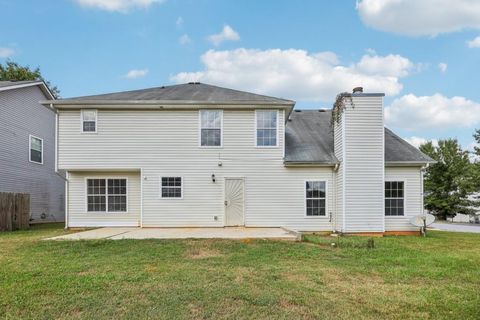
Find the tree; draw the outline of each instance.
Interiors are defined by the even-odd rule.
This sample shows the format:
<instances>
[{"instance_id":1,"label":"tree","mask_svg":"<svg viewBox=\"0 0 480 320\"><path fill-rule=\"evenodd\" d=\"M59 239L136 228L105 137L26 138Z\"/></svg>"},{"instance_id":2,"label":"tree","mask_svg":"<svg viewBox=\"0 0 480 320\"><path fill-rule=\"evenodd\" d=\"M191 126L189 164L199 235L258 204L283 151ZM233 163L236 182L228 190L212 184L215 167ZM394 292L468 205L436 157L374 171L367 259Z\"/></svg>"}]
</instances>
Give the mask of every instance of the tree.
<instances>
[{"instance_id":1,"label":"tree","mask_svg":"<svg viewBox=\"0 0 480 320\"><path fill-rule=\"evenodd\" d=\"M15 62L8 60L3 64L0 63L0 81L20 81L41 80L45 82L56 99L57 97L58 99L60 92L56 86L52 86L49 81L45 80L42 75L39 67L32 70L29 66L22 66Z\"/></svg>"},{"instance_id":2,"label":"tree","mask_svg":"<svg viewBox=\"0 0 480 320\"><path fill-rule=\"evenodd\" d=\"M478 188L476 167L470 160L468 151L463 151L456 139L447 139L438 141L438 146L434 146L432 142L428 142L420 146L420 150L438 162L431 165L427 168L425 175L424 187L425 193L425 207L429 210L436 214L439 219L444 219L455 216L457 213L468 214L474 214L476 202L469 199L470 195L476 192Z\"/></svg>"}]
</instances>

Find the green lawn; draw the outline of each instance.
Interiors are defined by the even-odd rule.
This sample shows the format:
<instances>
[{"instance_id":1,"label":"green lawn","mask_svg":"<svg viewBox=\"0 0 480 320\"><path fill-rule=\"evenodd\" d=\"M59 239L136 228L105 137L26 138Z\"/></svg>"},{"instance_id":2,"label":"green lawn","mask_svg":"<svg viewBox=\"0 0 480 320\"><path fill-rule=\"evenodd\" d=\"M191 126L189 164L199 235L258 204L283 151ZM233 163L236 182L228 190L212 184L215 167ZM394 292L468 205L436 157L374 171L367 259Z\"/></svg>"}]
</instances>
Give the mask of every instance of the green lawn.
<instances>
[{"instance_id":1,"label":"green lawn","mask_svg":"<svg viewBox=\"0 0 480 320\"><path fill-rule=\"evenodd\" d=\"M413 237L395 237L375 238L375 249L366 248L367 238L357 237L339 238L308 236L306 242L197 240L44 241L40 239L65 233L60 226L49 225L34 228L29 231L0 234L0 318L71 319L85 318L96 319L193 319L201 318L228 319L315 319L480 319L480 235L452 233L430 232L427 238Z\"/></svg>"}]
</instances>

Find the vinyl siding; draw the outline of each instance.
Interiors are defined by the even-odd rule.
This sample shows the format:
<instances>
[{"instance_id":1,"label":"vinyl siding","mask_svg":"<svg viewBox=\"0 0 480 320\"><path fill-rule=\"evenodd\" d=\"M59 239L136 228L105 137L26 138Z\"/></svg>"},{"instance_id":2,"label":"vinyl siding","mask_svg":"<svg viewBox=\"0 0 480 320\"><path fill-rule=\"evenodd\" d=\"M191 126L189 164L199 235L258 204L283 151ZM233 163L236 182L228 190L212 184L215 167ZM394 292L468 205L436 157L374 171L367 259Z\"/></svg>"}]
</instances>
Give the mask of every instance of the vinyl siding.
<instances>
[{"instance_id":1,"label":"vinyl siding","mask_svg":"<svg viewBox=\"0 0 480 320\"><path fill-rule=\"evenodd\" d=\"M253 110L223 110L223 148L199 148L199 123L198 110L121 111L117 110L98 110L97 134L81 134L80 129L80 111L59 111L59 167L73 172L80 170L94 170L100 174L102 170L110 170L132 168L143 170L143 226L215 226L220 227L224 225L224 177L243 177L245 182L245 221L247 226L283 226L301 230L332 230L328 214L333 211L334 196L333 173L332 168L286 168L283 164L284 112L279 110L278 147L262 148L255 147L255 114ZM305 213L305 180L327 180L328 187L327 216L319 218L306 218ZM160 194L160 180L162 176L167 177L178 176L183 178L183 199L161 199ZM82 190L74 188L75 182L70 187L70 198ZM89 221L92 217L85 216L83 221ZM211 180L214 173L216 181Z\"/></svg>"},{"instance_id":2,"label":"vinyl siding","mask_svg":"<svg viewBox=\"0 0 480 320\"><path fill-rule=\"evenodd\" d=\"M29 193L31 198L30 209L32 222L53 221L64 221L64 180L55 173L55 112L39 104L39 100L45 100L46 98L38 86L33 86L2 91L0 93L0 192L8 192ZM43 164L37 164L29 161L29 134L43 139ZM41 219L42 213L46 214L46 219Z\"/></svg>"},{"instance_id":3,"label":"vinyl siding","mask_svg":"<svg viewBox=\"0 0 480 320\"><path fill-rule=\"evenodd\" d=\"M140 221L141 208L140 201L140 172L106 172L102 173L96 172L69 172L69 190L68 227L84 227L107 226L140 226ZM128 204L127 213L88 213L86 207L86 178L127 178L127 197Z\"/></svg>"},{"instance_id":4,"label":"vinyl siding","mask_svg":"<svg viewBox=\"0 0 480 320\"><path fill-rule=\"evenodd\" d=\"M422 188L422 176L420 167L385 167L385 180L390 180L405 181L405 217L385 217L385 227L386 231L415 231L419 228L411 225L409 221L411 217L422 214L423 213Z\"/></svg>"},{"instance_id":5,"label":"vinyl siding","mask_svg":"<svg viewBox=\"0 0 480 320\"><path fill-rule=\"evenodd\" d=\"M344 174L345 169L344 156L344 131L343 127L344 121L344 115L340 119L339 123L335 124L334 129L334 150L336 158L340 161L335 177L335 207L334 220L335 230L339 231L343 231L343 224L344 220L343 213L343 196Z\"/></svg>"},{"instance_id":6,"label":"vinyl siding","mask_svg":"<svg viewBox=\"0 0 480 320\"><path fill-rule=\"evenodd\" d=\"M353 97L354 107L348 106L345 111L344 116L345 125L344 140L345 156L343 160L345 171L345 232L384 232L384 226L384 135L383 112L383 97Z\"/></svg>"}]
</instances>

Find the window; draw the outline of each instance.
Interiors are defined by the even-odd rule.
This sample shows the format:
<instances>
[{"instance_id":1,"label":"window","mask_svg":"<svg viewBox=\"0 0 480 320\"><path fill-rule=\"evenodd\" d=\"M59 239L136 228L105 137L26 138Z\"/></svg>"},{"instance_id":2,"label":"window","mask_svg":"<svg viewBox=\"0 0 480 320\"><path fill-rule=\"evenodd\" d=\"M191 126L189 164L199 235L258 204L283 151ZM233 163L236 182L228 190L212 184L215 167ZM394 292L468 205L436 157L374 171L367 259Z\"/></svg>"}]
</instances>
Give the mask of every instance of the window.
<instances>
[{"instance_id":1,"label":"window","mask_svg":"<svg viewBox=\"0 0 480 320\"><path fill-rule=\"evenodd\" d=\"M30 161L36 163L43 164L43 140L40 138L30 135L29 138L29 156Z\"/></svg>"},{"instance_id":2,"label":"window","mask_svg":"<svg viewBox=\"0 0 480 320\"><path fill-rule=\"evenodd\" d=\"M200 142L200 146L207 147L218 147L222 146L222 118L223 114L222 110L200 110L200 136L201 134Z\"/></svg>"},{"instance_id":3,"label":"window","mask_svg":"<svg viewBox=\"0 0 480 320\"><path fill-rule=\"evenodd\" d=\"M404 216L404 181L385 181L385 216Z\"/></svg>"},{"instance_id":4,"label":"window","mask_svg":"<svg viewBox=\"0 0 480 320\"><path fill-rule=\"evenodd\" d=\"M278 113L276 110L270 111L266 111L256 110L256 146L262 147L269 146L277 146L277 131Z\"/></svg>"},{"instance_id":5,"label":"window","mask_svg":"<svg viewBox=\"0 0 480 320\"><path fill-rule=\"evenodd\" d=\"M182 198L182 178L180 177L162 177L161 180L161 197L164 198Z\"/></svg>"},{"instance_id":6,"label":"window","mask_svg":"<svg viewBox=\"0 0 480 320\"><path fill-rule=\"evenodd\" d=\"M306 181L305 185L306 189L306 215L314 217L317 216L326 216L326 181Z\"/></svg>"},{"instance_id":7,"label":"window","mask_svg":"<svg viewBox=\"0 0 480 320\"><path fill-rule=\"evenodd\" d=\"M87 212L127 212L127 179L116 179L87 179Z\"/></svg>"},{"instance_id":8,"label":"window","mask_svg":"<svg viewBox=\"0 0 480 320\"><path fill-rule=\"evenodd\" d=\"M97 112L96 110L82 110L81 114L82 120L82 132L89 133L96 133Z\"/></svg>"}]
</instances>

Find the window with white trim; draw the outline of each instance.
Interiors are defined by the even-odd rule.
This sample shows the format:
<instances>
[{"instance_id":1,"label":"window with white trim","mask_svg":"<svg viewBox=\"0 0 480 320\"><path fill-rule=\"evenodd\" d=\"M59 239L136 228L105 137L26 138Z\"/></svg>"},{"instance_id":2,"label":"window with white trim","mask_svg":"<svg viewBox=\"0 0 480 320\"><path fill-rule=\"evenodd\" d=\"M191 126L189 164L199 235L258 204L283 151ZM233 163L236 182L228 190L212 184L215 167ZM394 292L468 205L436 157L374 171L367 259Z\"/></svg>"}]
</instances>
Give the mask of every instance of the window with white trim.
<instances>
[{"instance_id":1,"label":"window with white trim","mask_svg":"<svg viewBox=\"0 0 480 320\"><path fill-rule=\"evenodd\" d=\"M82 132L87 133L95 133L97 128L96 124L97 122L97 111L95 110L83 110L81 111L82 123Z\"/></svg>"},{"instance_id":2,"label":"window with white trim","mask_svg":"<svg viewBox=\"0 0 480 320\"><path fill-rule=\"evenodd\" d=\"M127 212L127 179L123 178L117 178L105 179L87 179L87 212Z\"/></svg>"},{"instance_id":3,"label":"window with white trim","mask_svg":"<svg viewBox=\"0 0 480 320\"><path fill-rule=\"evenodd\" d=\"M30 135L29 138L30 139L29 144L29 157L30 161L35 163L42 164L43 164L43 139Z\"/></svg>"},{"instance_id":4,"label":"window with white trim","mask_svg":"<svg viewBox=\"0 0 480 320\"><path fill-rule=\"evenodd\" d=\"M306 216L312 216L310 217L321 216L326 216L326 181L306 181L305 183L306 207Z\"/></svg>"},{"instance_id":5,"label":"window with white trim","mask_svg":"<svg viewBox=\"0 0 480 320\"><path fill-rule=\"evenodd\" d=\"M256 147L268 147L277 146L277 134L278 112L275 110L256 110Z\"/></svg>"},{"instance_id":6,"label":"window with white trim","mask_svg":"<svg viewBox=\"0 0 480 320\"><path fill-rule=\"evenodd\" d=\"M222 146L222 120L223 114L222 110L200 110L200 146L205 147L218 147Z\"/></svg>"},{"instance_id":7,"label":"window with white trim","mask_svg":"<svg viewBox=\"0 0 480 320\"><path fill-rule=\"evenodd\" d=\"M385 216L404 216L404 181L385 181Z\"/></svg>"},{"instance_id":8,"label":"window with white trim","mask_svg":"<svg viewBox=\"0 0 480 320\"><path fill-rule=\"evenodd\" d=\"M164 198L182 198L182 178L180 177L162 177L161 180L161 197Z\"/></svg>"}]
</instances>

